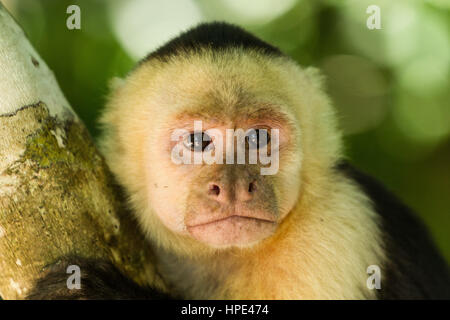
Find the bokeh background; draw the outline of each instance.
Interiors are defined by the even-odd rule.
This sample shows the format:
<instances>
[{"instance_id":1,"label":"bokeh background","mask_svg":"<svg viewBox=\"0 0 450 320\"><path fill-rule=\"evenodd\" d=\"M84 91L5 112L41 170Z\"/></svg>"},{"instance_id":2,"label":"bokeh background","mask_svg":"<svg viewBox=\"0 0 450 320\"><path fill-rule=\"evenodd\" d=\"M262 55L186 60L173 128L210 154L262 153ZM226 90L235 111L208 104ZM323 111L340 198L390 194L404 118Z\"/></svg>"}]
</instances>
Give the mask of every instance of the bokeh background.
<instances>
[{"instance_id":1,"label":"bokeh background","mask_svg":"<svg viewBox=\"0 0 450 320\"><path fill-rule=\"evenodd\" d=\"M327 89L337 108L345 135L348 156L356 166L379 179L422 217L442 251L450 262L450 98L449 77L450 55L450 0L368 0L214 0L0 0L23 27L30 40L53 71L72 106L85 123L94 137L99 133L96 121L108 91L108 80L115 76L125 76L139 59L181 31L202 21L224 20L241 25L265 40L277 46L301 64L319 67L327 77ZM81 10L81 30L68 30L66 26L67 6L77 4ZM370 15L365 11L369 5L378 5L381 10L381 29L368 30L366 21Z\"/></svg>"}]
</instances>

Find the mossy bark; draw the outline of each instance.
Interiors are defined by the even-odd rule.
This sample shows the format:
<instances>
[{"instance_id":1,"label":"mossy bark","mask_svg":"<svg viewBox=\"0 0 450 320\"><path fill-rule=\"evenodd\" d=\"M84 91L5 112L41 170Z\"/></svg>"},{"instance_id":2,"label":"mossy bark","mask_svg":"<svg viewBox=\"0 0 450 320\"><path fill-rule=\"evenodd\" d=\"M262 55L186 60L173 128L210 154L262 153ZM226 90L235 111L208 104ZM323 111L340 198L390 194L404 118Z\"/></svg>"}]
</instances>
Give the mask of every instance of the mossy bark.
<instances>
[{"instance_id":1,"label":"mossy bark","mask_svg":"<svg viewBox=\"0 0 450 320\"><path fill-rule=\"evenodd\" d=\"M10 137L0 151L0 157L6 157L6 152L23 144L24 150L21 156L0 173L0 291L2 297L8 299L23 298L43 271L43 267L65 255L75 255L110 259L126 273L141 283L158 283L153 271L151 252L143 238L140 234L134 221L122 207L111 177L105 166L104 160L97 151L83 125L76 121L59 122L56 118L50 116L44 103L39 103L19 109L15 114L0 116L0 137Z\"/></svg>"}]
</instances>

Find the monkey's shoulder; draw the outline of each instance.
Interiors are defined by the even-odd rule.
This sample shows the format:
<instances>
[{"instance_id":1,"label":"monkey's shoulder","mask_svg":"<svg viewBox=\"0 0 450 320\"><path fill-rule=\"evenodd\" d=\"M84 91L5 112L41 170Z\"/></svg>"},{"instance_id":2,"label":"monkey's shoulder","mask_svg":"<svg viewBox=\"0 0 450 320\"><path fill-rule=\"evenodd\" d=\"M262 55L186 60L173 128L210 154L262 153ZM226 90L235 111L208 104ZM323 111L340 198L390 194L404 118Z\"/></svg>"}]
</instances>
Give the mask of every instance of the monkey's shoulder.
<instances>
[{"instance_id":1,"label":"monkey's shoulder","mask_svg":"<svg viewBox=\"0 0 450 320\"><path fill-rule=\"evenodd\" d=\"M384 299L396 299L400 298L407 299L429 298L434 299L450 298L450 275L448 266L440 254L425 226L412 210L402 202L375 179L363 173L345 161L336 168L358 184L363 191L371 200L375 211L380 217L380 227L382 231L384 244L388 262L385 268L386 275L379 296Z\"/></svg>"}]
</instances>

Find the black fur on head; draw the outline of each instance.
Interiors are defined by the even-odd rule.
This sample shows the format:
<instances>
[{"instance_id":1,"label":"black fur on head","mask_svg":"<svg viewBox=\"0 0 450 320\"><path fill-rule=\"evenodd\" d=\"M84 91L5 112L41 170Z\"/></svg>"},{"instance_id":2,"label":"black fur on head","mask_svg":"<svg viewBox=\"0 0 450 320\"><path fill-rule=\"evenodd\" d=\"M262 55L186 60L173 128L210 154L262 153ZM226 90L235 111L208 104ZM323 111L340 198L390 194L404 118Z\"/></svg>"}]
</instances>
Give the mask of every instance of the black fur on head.
<instances>
[{"instance_id":1,"label":"black fur on head","mask_svg":"<svg viewBox=\"0 0 450 320\"><path fill-rule=\"evenodd\" d=\"M186 53L205 48L219 51L230 48L242 48L255 50L268 55L282 56L283 54L279 49L263 41L237 26L223 22L214 22L210 23L202 23L182 33L178 36L148 55L142 62L155 58L165 62L172 56L182 53Z\"/></svg>"}]
</instances>

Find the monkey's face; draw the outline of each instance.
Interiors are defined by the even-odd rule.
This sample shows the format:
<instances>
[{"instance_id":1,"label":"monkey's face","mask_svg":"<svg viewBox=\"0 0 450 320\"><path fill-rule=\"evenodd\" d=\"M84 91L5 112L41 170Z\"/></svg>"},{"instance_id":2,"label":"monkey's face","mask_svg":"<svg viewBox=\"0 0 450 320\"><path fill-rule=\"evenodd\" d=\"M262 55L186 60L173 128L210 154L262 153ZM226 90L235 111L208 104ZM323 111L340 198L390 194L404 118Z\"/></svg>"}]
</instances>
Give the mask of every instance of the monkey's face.
<instances>
[{"instance_id":1,"label":"monkey's face","mask_svg":"<svg viewBox=\"0 0 450 320\"><path fill-rule=\"evenodd\" d=\"M102 121L108 130L103 139L103 150L112 170L129 195L140 223L147 235L160 244L184 251L205 246L217 248L253 245L275 234L283 223L288 223L287 217L299 200L300 195L323 176L336 161L340 148L339 135L335 129L334 116L313 69L304 70L285 58L268 58L257 53L237 51L213 55L207 52L185 57L181 56L165 62L150 61L137 68L112 96Z\"/></svg>"},{"instance_id":2,"label":"monkey's face","mask_svg":"<svg viewBox=\"0 0 450 320\"><path fill-rule=\"evenodd\" d=\"M145 168L143 174L146 180L148 203L164 226L174 233L214 247L247 246L252 245L274 234L282 221L294 206L299 194L300 154L297 138L298 132L283 98L269 82L262 87L261 82L265 74L254 65L255 71L262 77L258 79L249 78L241 71L236 69L224 71L213 67L202 72L194 71L191 63L191 68L170 77L170 82L158 81L159 87L152 99L152 103L159 103L158 121L153 121L143 148L145 153ZM192 71L198 75L193 82Z\"/></svg>"}]
</instances>

